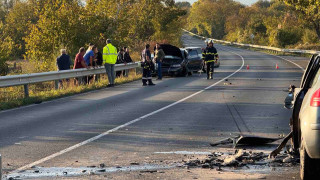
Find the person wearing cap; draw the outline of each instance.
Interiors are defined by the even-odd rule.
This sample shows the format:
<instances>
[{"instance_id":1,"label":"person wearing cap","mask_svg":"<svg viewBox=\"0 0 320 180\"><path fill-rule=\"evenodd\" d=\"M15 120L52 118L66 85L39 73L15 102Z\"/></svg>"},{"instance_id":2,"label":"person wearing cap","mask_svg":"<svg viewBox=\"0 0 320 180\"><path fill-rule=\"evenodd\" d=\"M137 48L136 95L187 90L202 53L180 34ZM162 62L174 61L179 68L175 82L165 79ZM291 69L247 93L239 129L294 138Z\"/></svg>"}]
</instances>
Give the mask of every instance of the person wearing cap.
<instances>
[{"instance_id":1,"label":"person wearing cap","mask_svg":"<svg viewBox=\"0 0 320 180\"><path fill-rule=\"evenodd\" d=\"M103 48L103 61L106 71L106 72L108 76L109 83L108 87L112 87L114 86L115 76L114 68L116 63L118 54L117 49L116 47L111 44L111 40L109 38L106 43L108 44Z\"/></svg>"},{"instance_id":2,"label":"person wearing cap","mask_svg":"<svg viewBox=\"0 0 320 180\"><path fill-rule=\"evenodd\" d=\"M213 45L213 40L209 40L208 45L205 50L203 54L204 55L204 59L207 65L207 79L213 79L214 68L214 64L215 62L219 57L216 49Z\"/></svg>"}]
</instances>

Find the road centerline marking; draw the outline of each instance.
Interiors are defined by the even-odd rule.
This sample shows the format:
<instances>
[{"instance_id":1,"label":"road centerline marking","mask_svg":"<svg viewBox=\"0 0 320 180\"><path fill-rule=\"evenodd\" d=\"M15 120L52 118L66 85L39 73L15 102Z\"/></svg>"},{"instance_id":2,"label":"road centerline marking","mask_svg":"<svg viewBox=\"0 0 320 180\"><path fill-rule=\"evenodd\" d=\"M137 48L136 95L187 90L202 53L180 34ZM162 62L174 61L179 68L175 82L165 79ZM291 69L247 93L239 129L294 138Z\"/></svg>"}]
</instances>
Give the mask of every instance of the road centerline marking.
<instances>
[{"instance_id":1,"label":"road centerline marking","mask_svg":"<svg viewBox=\"0 0 320 180\"><path fill-rule=\"evenodd\" d=\"M244 58L240 54L233 52L229 52L238 56L241 58L242 62L241 66L235 71L229 75L225 77L211 85L205 88L186 97L168 105L152 112L135 119L126 123L116 127L84 141L69 147L53 154L36 161L21 167L9 173L7 177L10 177L10 174L16 173L20 173L18 172L21 171L25 170L42 163L61 155L71 151L89 143L99 139L107 135L120 129L135 123L153 115L163 111L167 109L183 102L215 86L239 72L244 66Z\"/></svg>"}]
</instances>

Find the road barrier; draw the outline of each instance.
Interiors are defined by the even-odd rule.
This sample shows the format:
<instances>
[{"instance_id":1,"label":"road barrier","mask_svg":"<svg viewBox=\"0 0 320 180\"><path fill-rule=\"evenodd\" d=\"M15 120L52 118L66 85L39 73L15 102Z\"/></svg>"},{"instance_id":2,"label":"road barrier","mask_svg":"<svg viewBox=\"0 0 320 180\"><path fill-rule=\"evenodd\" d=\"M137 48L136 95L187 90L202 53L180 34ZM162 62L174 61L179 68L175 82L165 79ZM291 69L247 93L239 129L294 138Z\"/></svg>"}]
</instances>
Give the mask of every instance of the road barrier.
<instances>
[{"instance_id":1,"label":"road barrier","mask_svg":"<svg viewBox=\"0 0 320 180\"><path fill-rule=\"evenodd\" d=\"M49 81L55 81L55 88L58 89L58 84L59 80L71 78L81 77L86 76L98 74L105 74L106 72L105 68L101 66L96 68L88 69L85 68L81 69L68 70L60 71L56 71L40 73L25 74L21 75L16 75L6 76L0 77L0 88L7 87L23 85L24 89L25 97L28 97L29 95L28 85L30 84ZM132 69L139 67L140 62L135 62L137 63L118 64L115 65L115 71L127 70Z\"/></svg>"},{"instance_id":2,"label":"road barrier","mask_svg":"<svg viewBox=\"0 0 320 180\"><path fill-rule=\"evenodd\" d=\"M288 53L308 54L320 54L320 51L311 50L307 50L291 49L285 49L273 47L267 46L263 46L250 44L246 44L234 42L227 41L215 39L211 39L214 41L219 43L231 45L235 45L243 47L256 48L265 50L269 50L277 52ZM191 32L184 29L181 29L184 31L192 35L202 39L204 40L206 39L210 39L212 38L207 38L203 36L201 36Z\"/></svg>"}]
</instances>

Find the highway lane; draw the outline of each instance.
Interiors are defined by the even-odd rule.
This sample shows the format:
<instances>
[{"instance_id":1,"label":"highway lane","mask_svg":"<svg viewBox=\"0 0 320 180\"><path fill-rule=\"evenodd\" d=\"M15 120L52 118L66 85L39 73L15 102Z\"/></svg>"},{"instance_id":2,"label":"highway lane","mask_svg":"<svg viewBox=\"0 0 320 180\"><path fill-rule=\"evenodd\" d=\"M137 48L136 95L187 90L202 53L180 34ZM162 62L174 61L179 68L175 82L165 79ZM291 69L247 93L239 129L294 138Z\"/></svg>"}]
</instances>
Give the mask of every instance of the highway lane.
<instances>
[{"instance_id":1,"label":"highway lane","mask_svg":"<svg viewBox=\"0 0 320 180\"><path fill-rule=\"evenodd\" d=\"M200 91L236 71L242 64L241 55L250 67L249 71L244 68L233 76L211 88L184 101L135 123L129 125L81 147L51 159L38 165L49 167L60 166L86 166L94 164L104 163L110 166L124 166L133 162L146 163L177 162L177 156L159 155L153 152L186 150L191 151L213 151L208 143L230 136L230 134L250 134L274 137L289 131L288 122L289 112L282 108L283 100L287 93L286 89L291 84L298 84L302 74L301 69L294 65L279 58L273 56L251 51L217 45L222 61L221 67L217 69L213 80L206 80L204 75L195 74L191 77L181 78L167 78L162 81L156 81L157 87L141 87L141 82L134 82L112 88L105 89L24 108L0 112L0 152L3 157L4 171L8 172L41 159L76 144L145 115L158 110L195 93ZM186 46L204 46L203 41L184 35L183 40ZM307 61L303 59L294 61L302 66L306 65ZM280 69L274 69L277 62Z\"/></svg>"}]
</instances>

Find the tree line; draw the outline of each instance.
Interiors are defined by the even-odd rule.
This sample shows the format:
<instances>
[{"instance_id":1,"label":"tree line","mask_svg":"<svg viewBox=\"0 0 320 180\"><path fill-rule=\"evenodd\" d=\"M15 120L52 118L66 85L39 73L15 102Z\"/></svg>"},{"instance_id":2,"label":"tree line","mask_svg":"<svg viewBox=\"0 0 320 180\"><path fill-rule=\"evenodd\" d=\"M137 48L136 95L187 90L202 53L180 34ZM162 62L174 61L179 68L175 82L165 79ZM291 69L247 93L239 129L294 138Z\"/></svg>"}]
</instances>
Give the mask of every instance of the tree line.
<instances>
[{"instance_id":1,"label":"tree line","mask_svg":"<svg viewBox=\"0 0 320 180\"><path fill-rule=\"evenodd\" d=\"M66 48L69 54L73 56L77 53L80 47L93 43L102 49L105 44L105 40L109 38L113 40L113 44L118 47L128 46L135 50L140 50L145 42L156 41L164 41L179 45L180 41L182 23L181 19L187 12L186 10L177 6L174 0L67 0L0 0L0 39L2 43L0 45L0 73L4 76L6 67L6 61L17 58L23 58L34 64L34 72L50 71L55 69L55 59L58 55L61 48Z\"/></svg>"},{"instance_id":2,"label":"tree line","mask_svg":"<svg viewBox=\"0 0 320 180\"><path fill-rule=\"evenodd\" d=\"M190 7L187 20L188 24L188 29L195 33L210 37L217 39L224 39L229 41L273 46L285 48L288 47L292 48L315 49L319 49L320 29L320 14L319 10L320 4L319 0L314 1L300 0L302 1L290 0L273 0L269 1L265 0L261 0L250 6L246 6L233 0L199 0Z\"/></svg>"}]
</instances>

